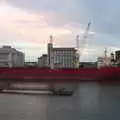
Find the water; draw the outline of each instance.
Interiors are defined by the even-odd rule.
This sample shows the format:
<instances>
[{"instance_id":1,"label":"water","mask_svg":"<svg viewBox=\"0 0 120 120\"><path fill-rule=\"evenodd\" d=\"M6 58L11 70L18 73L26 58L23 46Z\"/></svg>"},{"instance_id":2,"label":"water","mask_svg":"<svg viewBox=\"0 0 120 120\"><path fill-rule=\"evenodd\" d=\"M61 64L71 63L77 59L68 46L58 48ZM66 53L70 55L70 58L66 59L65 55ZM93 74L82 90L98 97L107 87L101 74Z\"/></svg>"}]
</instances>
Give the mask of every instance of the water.
<instances>
[{"instance_id":1,"label":"water","mask_svg":"<svg viewBox=\"0 0 120 120\"><path fill-rule=\"evenodd\" d=\"M107 120L120 119L120 84L107 85L103 84L91 83L81 83L83 84L79 84L79 86L75 94L71 97L54 96L38 95L37 96L33 95L25 95L5 94L0 94L0 119L3 120Z\"/></svg>"}]
</instances>

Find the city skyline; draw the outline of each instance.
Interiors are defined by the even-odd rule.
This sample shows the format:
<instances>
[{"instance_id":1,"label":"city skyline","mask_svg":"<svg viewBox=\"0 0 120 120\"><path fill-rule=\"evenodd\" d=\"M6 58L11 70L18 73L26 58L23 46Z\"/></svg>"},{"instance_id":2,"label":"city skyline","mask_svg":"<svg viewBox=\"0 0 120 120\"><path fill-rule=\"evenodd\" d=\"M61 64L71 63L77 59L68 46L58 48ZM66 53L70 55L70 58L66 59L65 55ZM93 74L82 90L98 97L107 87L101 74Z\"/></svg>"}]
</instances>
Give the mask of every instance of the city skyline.
<instances>
[{"instance_id":1,"label":"city skyline","mask_svg":"<svg viewBox=\"0 0 120 120\"><path fill-rule=\"evenodd\" d=\"M120 44L119 39L120 24L119 21L120 16L119 14L120 10L119 5L120 2L118 0L110 1L106 0L106 1L100 0L102 1L88 0L32 0L0 0L0 18L1 16L0 25L0 36L1 46L6 45L10 45L15 48L24 51L27 55L27 59L29 59L29 56L36 58L47 51L47 43L49 39L49 35L53 35L55 40L54 41L55 46L67 47L71 47L76 46L76 40L75 38L78 33L81 37L90 18L92 21L92 25L89 33L93 33L94 35L88 42L84 52L81 59L87 61L92 60L96 60L96 57L103 54L105 47L112 50L120 48L119 45Z\"/></svg>"}]
</instances>

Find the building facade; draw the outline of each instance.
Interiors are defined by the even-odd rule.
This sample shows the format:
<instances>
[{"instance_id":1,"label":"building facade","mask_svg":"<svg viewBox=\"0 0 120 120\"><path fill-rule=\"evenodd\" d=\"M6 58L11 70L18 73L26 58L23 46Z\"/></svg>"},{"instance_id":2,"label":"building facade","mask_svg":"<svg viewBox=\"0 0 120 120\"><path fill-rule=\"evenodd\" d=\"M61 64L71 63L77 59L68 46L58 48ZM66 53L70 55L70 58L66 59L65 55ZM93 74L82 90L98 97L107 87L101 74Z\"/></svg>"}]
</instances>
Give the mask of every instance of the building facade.
<instances>
[{"instance_id":1,"label":"building facade","mask_svg":"<svg viewBox=\"0 0 120 120\"><path fill-rule=\"evenodd\" d=\"M116 66L120 67L120 50L116 50L118 51L115 51L115 58Z\"/></svg>"},{"instance_id":2,"label":"building facade","mask_svg":"<svg viewBox=\"0 0 120 120\"><path fill-rule=\"evenodd\" d=\"M79 68L97 68L97 62L80 62L80 64Z\"/></svg>"},{"instance_id":3,"label":"building facade","mask_svg":"<svg viewBox=\"0 0 120 120\"><path fill-rule=\"evenodd\" d=\"M78 60L79 61L78 57L77 59L76 49L74 48L53 48L53 52L54 60L53 59L54 64L54 68L76 68L76 64Z\"/></svg>"},{"instance_id":4,"label":"building facade","mask_svg":"<svg viewBox=\"0 0 120 120\"><path fill-rule=\"evenodd\" d=\"M115 57L116 61L120 61L120 50L116 51L115 52Z\"/></svg>"},{"instance_id":5,"label":"building facade","mask_svg":"<svg viewBox=\"0 0 120 120\"><path fill-rule=\"evenodd\" d=\"M24 53L23 53L19 51L18 51L10 46L2 46L4 47L0 48L0 67L23 67L24 66L24 62L25 58Z\"/></svg>"},{"instance_id":6,"label":"building facade","mask_svg":"<svg viewBox=\"0 0 120 120\"><path fill-rule=\"evenodd\" d=\"M47 60L47 54L43 54L42 56L38 58L38 67L48 67L48 61L47 63L48 58Z\"/></svg>"},{"instance_id":7,"label":"building facade","mask_svg":"<svg viewBox=\"0 0 120 120\"><path fill-rule=\"evenodd\" d=\"M24 65L26 67L37 67L38 65L38 63L36 62L25 62Z\"/></svg>"},{"instance_id":8,"label":"building facade","mask_svg":"<svg viewBox=\"0 0 120 120\"><path fill-rule=\"evenodd\" d=\"M74 48L60 48L62 47L58 48L54 48L51 42L50 44L49 42L48 47L48 54L47 63L49 67L54 68L76 68L76 64L79 63L79 57L77 53L77 50Z\"/></svg>"}]
</instances>

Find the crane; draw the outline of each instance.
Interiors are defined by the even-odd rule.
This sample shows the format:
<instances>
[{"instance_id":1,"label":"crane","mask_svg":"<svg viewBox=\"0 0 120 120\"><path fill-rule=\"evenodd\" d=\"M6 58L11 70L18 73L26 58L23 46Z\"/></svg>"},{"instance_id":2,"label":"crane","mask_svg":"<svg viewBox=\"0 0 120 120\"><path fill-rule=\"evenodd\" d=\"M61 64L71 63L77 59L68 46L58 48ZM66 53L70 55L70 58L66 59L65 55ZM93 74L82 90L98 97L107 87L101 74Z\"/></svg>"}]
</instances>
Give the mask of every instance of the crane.
<instances>
[{"instance_id":1,"label":"crane","mask_svg":"<svg viewBox=\"0 0 120 120\"><path fill-rule=\"evenodd\" d=\"M81 42L80 44L79 35L76 36L76 42L77 54L77 58L79 55L79 60L80 62L80 57L82 49L81 51L81 47L84 48L85 48L86 40L89 36L89 32L91 24L91 21L89 21L87 25L87 27L83 35L83 37L81 41ZM77 67L79 64L80 63L77 63ZM80 45L81 45L81 46L80 47Z\"/></svg>"},{"instance_id":2,"label":"crane","mask_svg":"<svg viewBox=\"0 0 120 120\"><path fill-rule=\"evenodd\" d=\"M83 37L81 41L81 45L82 46L78 48L80 49L81 47L84 48L87 43L87 41L86 41L89 36L89 32L91 24L91 21L89 21L86 29L83 35Z\"/></svg>"}]
</instances>

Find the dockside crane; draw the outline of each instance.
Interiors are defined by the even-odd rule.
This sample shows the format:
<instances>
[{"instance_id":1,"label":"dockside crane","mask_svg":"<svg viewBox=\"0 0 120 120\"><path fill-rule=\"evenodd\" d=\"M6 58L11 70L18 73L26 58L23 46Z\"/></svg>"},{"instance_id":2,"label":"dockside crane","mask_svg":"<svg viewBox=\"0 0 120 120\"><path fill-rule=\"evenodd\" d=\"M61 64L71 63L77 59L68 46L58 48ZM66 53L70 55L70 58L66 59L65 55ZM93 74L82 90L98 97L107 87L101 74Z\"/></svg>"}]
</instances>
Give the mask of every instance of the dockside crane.
<instances>
[{"instance_id":1,"label":"dockside crane","mask_svg":"<svg viewBox=\"0 0 120 120\"><path fill-rule=\"evenodd\" d=\"M85 46L87 43L87 41L86 41L89 36L89 32L91 25L91 21L89 21L87 25L87 28L86 28L82 38L80 41L79 36L78 34L76 37L76 44L77 52L77 56L79 56L79 61L80 63L80 58L81 54L82 53L84 48L85 48ZM77 67L79 64L79 63L77 63ZM83 48L83 49L82 50L82 48Z\"/></svg>"}]
</instances>

